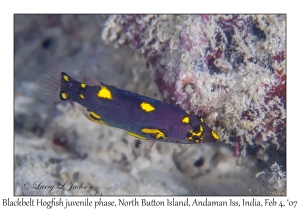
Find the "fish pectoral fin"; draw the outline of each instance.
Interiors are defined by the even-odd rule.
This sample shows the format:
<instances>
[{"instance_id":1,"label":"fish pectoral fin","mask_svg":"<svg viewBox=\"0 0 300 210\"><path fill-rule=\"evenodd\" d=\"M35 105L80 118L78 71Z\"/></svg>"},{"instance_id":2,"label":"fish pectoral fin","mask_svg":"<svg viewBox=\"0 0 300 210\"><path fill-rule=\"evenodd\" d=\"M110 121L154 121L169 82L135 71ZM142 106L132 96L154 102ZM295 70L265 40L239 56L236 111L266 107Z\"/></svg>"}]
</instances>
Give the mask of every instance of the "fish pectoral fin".
<instances>
[{"instance_id":1,"label":"fish pectoral fin","mask_svg":"<svg viewBox=\"0 0 300 210\"><path fill-rule=\"evenodd\" d=\"M145 140L140 142L138 149L139 149L138 160L142 160L143 161L147 159L149 159L149 155L152 147L156 141L155 139L151 139L149 140Z\"/></svg>"}]
</instances>

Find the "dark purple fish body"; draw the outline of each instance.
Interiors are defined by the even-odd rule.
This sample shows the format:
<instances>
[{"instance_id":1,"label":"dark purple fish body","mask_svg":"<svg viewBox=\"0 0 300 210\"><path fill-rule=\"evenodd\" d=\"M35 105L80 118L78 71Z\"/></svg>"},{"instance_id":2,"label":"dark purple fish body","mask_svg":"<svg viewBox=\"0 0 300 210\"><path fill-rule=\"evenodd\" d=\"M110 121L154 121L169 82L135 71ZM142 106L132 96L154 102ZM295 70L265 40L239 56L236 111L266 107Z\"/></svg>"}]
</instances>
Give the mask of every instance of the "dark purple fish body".
<instances>
[{"instance_id":1,"label":"dark purple fish body","mask_svg":"<svg viewBox=\"0 0 300 210\"><path fill-rule=\"evenodd\" d=\"M188 113L178 107L147 97L111 86L101 82L92 81L88 84L81 83L73 79L64 72L56 72L52 71L46 79L43 89L55 99L66 100L70 100L76 102L81 105L81 110L86 117L90 120L98 123L125 130L131 135L137 138L147 140L147 139L172 143L190 144L199 143L212 143L217 141L219 137L215 132L206 125L203 118Z\"/></svg>"}]
</instances>

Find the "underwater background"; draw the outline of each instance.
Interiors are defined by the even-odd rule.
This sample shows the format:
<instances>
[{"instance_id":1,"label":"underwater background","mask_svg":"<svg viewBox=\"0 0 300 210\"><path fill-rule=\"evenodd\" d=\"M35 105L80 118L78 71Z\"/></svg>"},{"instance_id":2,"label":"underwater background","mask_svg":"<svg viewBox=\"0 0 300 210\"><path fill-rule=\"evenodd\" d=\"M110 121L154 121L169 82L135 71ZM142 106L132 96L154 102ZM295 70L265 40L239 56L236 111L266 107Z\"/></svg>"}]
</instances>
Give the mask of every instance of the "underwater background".
<instances>
[{"instance_id":1,"label":"underwater background","mask_svg":"<svg viewBox=\"0 0 300 210\"><path fill-rule=\"evenodd\" d=\"M14 193L21 195L286 195L286 68L285 58L286 44L286 15L14 15ZM189 112L205 117L206 122L217 132L221 139L215 144L182 145L163 143L155 143L150 153L150 160L137 161L139 140L127 135L125 131L97 124L87 120L74 103L68 102L55 103L40 100L39 81L43 74L43 54L49 54L61 69L78 81L85 82L85 76L88 75L110 85L161 100L178 106ZM85 189L63 190L58 188L37 190L34 186L58 185L60 182L69 184L73 182L94 187ZM31 187L22 187L25 182L30 182Z\"/></svg>"}]
</instances>

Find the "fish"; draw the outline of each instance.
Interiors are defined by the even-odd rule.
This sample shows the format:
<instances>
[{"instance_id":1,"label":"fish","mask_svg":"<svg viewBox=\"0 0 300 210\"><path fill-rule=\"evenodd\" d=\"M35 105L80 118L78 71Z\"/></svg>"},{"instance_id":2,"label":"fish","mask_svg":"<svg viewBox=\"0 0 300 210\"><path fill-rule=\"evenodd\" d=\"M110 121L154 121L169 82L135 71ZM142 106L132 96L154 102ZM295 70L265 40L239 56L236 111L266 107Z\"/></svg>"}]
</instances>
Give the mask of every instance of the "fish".
<instances>
[{"instance_id":1,"label":"fish","mask_svg":"<svg viewBox=\"0 0 300 210\"><path fill-rule=\"evenodd\" d=\"M93 122L125 130L130 135L141 140L140 149L140 157L148 157L151 149L155 142L162 142L182 144L215 143L219 138L216 132L211 129L205 122L204 118L187 112L176 106L148 97L112 86L99 81L87 75L87 83L83 83L76 80L57 67L46 68L46 73L40 83L40 94L45 101L72 101L77 103L80 110L87 119Z\"/></svg>"}]
</instances>

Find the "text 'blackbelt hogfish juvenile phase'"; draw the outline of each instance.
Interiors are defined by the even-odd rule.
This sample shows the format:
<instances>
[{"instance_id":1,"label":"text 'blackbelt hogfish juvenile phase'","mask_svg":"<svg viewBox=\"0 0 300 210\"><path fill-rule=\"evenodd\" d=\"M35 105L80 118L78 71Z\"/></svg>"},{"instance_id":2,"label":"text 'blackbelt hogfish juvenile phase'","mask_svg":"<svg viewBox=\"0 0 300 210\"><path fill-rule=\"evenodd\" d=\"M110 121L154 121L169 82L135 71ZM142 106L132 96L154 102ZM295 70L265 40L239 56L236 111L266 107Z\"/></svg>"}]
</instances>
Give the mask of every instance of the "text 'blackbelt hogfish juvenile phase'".
<instances>
[{"instance_id":1,"label":"text 'blackbelt hogfish juvenile phase'","mask_svg":"<svg viewBox=\"0 0 300 210\"><path fill-rule=\"evenodd\" d=\"M203 118L186 112L178 107L147 97L111 86L89 77L87 84L76 81L57 67L52 67L47 69L46 74L41 83L41 93L46 101L63 101L68 100L76 102L80 105L80 109L86 118L94 122L125 130L130 135L143 140L141 146L141 156L147 156L151 148L156 141L184 144L207 143L213 143L217 141L219 137L215 132L206 125Z\"/></svg>"}]
</instances>

